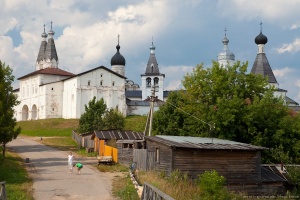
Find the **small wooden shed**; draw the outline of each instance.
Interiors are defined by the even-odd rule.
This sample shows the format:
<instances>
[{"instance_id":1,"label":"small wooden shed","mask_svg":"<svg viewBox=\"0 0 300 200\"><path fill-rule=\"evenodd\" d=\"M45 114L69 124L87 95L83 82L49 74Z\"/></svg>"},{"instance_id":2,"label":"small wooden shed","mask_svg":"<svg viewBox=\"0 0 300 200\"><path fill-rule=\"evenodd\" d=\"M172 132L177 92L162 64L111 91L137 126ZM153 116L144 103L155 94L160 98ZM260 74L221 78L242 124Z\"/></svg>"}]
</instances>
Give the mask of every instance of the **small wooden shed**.
<instances>
[{"instance_id":1,"label":"small wooden shed","mask_svg":"<svg viewBox=\"0 0 300 200\"><path fill-rule=\"evenodd\" d=\"M188 177L194 178L208 170L216 170L218 173L226 178L227 185L250 185L254 186L262 184L261 175L261 151L267 148L232 141L213 138L192 137L178 136L168 136L159 135L155 136L149 136L145 137L147 151L152 153L155 157L147 160L153 160L153 165L155 170L163 171L169 174L174 170L178 170L183 173L187 173Z\"/></svg>"},{"instance_id":2,"label":"small wooden shed","mask_svg":"<svg viewBox=\"0 0 300 200\"><path fill-rule=\"evenodd\" d=\"M106 142L109 140L114 139L116 140L118 152L118 162L123 163L127 163L131 162L132 158L132 148L136 148L141 145L139 144L143 139L143 133L131 131L127 131L109 130L102 130L100 131L95 131L91 137L92 140L94 140L94 151L95 151L99 152L100 148L101 141L103 140Z\"/></svg>"}]
</instances>

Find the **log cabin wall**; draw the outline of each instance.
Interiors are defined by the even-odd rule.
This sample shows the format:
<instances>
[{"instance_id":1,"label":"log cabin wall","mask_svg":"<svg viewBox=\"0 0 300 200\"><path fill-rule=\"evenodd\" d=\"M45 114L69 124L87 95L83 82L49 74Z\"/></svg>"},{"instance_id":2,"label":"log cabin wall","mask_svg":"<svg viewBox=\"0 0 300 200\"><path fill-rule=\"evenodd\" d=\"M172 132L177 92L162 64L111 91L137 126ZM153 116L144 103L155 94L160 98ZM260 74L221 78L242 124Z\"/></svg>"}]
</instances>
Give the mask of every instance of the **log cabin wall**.
<instances>
[{"instance_id":1,"label":"log cabin wall","mask_svg":"<svg viewBox=\"0 0 300 200\"><path fill-rule=\"evenodd\" d=\"M177 169L193 178L197 178L198 175L203 173L208 170L215 170L221 175L225 177L228 184L256 184L261 182L261 163L260 165L261 156L260 151L253 151L231 150L220 150L198 149L178 148L174 148L173 153L173 170Z\"/></svg>"},{"instance_id":2,"label":"log cabin wall","mask_svg":"<svg viewBox=\"0 0 300 200\"><path fill-rule=\"evenodd\" d=\"M155 170L163 171L166 172L167 175L170 175L173 169L172 166L173 159L171 146L170 148L169 146L153 141L147 141L147 150L150 152L155 152L155 158L154 162Z\"/></svg>"}]
</instances>

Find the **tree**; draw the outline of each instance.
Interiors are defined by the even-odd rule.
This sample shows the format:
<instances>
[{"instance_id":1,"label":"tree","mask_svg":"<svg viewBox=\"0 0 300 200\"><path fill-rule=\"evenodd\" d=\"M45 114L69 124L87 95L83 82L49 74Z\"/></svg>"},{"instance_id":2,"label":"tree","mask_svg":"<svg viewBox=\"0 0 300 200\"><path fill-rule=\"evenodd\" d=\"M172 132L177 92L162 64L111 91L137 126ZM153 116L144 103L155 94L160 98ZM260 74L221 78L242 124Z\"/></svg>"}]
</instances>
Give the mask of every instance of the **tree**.
<instances>
[{"instance_id":1,"label":"tree","mask_svg":"<svg viewBox=\"0 0 300 200\"><path fill-rule=\"evenodd\" d=\"M248 64L237 61L233 66L221 67L218 62L214 62L211 68L204 69L203 64L197 66L192 73L186 75L182 83L186 90L179 97L175 98L172 95L154 116L160 119L154 119L154 124L153 129L156 134L189 135L194 136L215 137L232 140L245 143L249 143L270 148L270 151L266 151L264 159L269 162L280 162L285 161L292 162L300 162L300 136L299 132L300 128L300 123L299 116L292 115L282 98L274 97L274 88L269 86L266 78L262 76L246 73Z\"/></svg>"},{"instance_id":2,"label":"tree","mask_svg":"<svg viewBox=\"0 0 300 200\"><path fill-rule=\"evenodd\" d=\"M79 131L83 133L89 132L88 133L92 132L96 130L100 130L104 128L103 117L107 107L102 98L98 101L96 101L96 97L95 97L87 104L89 105L85 105L85 113L82 114L79 121Z\"/></svg>"},{"instance_id":3,"label":"tree","mask_svg":"<svg viewBox=\"0 0 300 200\"><path fill-rule=\"evenodd\" d=\"M111 129L122 130L124 128L125 124L125 118L121 113L116 110L112 108L108 110L107 110L105 114L104 115L104 120L103 118L104 125L106 129Z\"/></svg>"},{"instance_id":4,"label":"tree","mask_svg":"<svg viewBox=\"0 0 300 200\"><path fill-rule=\"evenodd\" d=\"M162 106L160 107L159 111L154 113L153 122L153 134L155 135L163 133L165 135L179 135L183 136L189 133L185 132L183 128L186 115L180 108L184 102L183 96L184 91L173 91L168 95L168 99L166 103Z\"/></svg>"},{"instance_id":5,"label":"tree","mask_svg":"<svg viewBox=\"0 0 300 200\"><path fill-rule=\"evenodd\" d=\"M5 156L6 144L11 141L17 137L21 130L20 127L16 128L16 120L14 117L14 112L13 107L19 104L18 100L17 102L17 98L13 93L13 88L11 85L14 80L14 76L12 74L12 70L11 68L0 61L0 142L3 146L2 153L3 158L5 158Z\"/></svg>"}]
</instances>

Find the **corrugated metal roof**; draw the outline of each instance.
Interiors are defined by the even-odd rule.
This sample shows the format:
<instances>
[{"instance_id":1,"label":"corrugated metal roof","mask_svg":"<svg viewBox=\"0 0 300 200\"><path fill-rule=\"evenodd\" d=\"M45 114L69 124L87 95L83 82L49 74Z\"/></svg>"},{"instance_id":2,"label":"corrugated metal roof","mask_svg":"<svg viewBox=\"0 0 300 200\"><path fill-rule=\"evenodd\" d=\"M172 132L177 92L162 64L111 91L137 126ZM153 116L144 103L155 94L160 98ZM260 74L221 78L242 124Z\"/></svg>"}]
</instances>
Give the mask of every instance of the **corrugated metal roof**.
<instances>
[{"instance_id":1,"label":"corrugated metal roof","mask_svg":"<svg viewBox=\"0 0 300 200\"><path fill-rule=\"evenodd\" d=\"M142 91L140 90L126 90L125 93L125 95L127 98L130 97L142 98Z\"/></svg>"},{"instance_id":2,"label":"corrugated metal roof","mask_svg":"<svg viewBox=\"0 0 300 200\"><path fill-rule=\"evenodd\" d=\"M143 133L130 131L126 131L108 130L104 130L100 131L95 131L95 135L92 136L92 140L96 135L97 138L105 140L113 139L120 140L120 139L125 140L139 140L143 139Z\"/></svg>"},{"instance_id":3,"label":"corrugated metal roof","mask_svg":"<svg viewBox=\"0 0 300 200\"><path fill-rule=\"evenodd\" d=\"M214 138L193 137L185 136L174 136L156 135L158 136L150 137L146 137L147 139L162 143L169 146L184 148L188 148L207 149L211 149L236 150L261 150L268 149L263 147L248 144L242 143L226 140Z\"/></svg>"}]
</instances>

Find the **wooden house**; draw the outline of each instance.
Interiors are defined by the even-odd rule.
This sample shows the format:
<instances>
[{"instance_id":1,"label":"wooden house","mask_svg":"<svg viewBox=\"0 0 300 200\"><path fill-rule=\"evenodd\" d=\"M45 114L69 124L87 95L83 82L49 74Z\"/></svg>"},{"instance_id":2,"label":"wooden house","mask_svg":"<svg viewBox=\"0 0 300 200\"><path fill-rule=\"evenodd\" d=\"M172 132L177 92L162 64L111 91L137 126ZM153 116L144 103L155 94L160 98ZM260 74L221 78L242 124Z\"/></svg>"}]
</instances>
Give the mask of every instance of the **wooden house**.
<instances>
[{"instance_id":1,"label":"wooden house","mask_svg":"<svg viewBox=\"0 0 300 200\"><path fill-rule=\"evenodd\" d=\"M108 140L114 139L116 140L117 148L117 152L118 162L122 164L129 164L132 160L132 149L134 148L138 148L142 145L143 141L143 133L130 131L107 130L101 130L103 131L95 131L91 137L92 140L94 140L94 151L99 152L104 148L101 144L105 144Z\"/></svg>"},{"instance_id":2,"label":"wooden house","mask_svg":"<svg viewBox=\"0 0 300 200\"><path fill-rule=\"evenodd\" d=\"M146 147L149 155L152 155L153 158L146 158L146 160L154 162L146 164L153 169L166 172L168 176L172 171L177 170L187 174L191 178L195 178L206 171L215 170L221 175L225 177L228 188L234 190L245 191L250 195L259 195L266 194L270 195L272 190L272 196L277 190L277 186L283 187L282 181L285 181L277 176L277 184L271 184L271 177L268 181L269 185L263 185L266 181L263 181L263 177L266 179L265 172L262 176L261 153L260 152L268 148L247 144L214 138L189 137L179 136L168 136L158 135L153 137L149 136L145 137Z\"/></svg>"}]
</instances>

